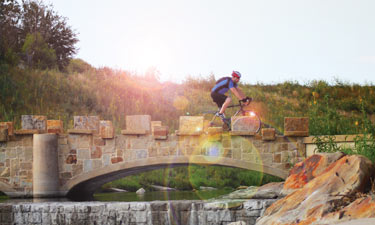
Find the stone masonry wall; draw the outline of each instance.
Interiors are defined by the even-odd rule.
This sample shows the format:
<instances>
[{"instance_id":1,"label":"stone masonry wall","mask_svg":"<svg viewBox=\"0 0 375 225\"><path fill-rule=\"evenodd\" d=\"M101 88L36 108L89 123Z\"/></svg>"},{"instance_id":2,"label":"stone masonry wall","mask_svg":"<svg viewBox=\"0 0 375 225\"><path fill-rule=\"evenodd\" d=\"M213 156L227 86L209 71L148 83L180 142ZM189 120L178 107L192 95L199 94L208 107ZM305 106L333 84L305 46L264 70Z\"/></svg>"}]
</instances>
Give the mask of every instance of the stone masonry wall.
<instances>
[{"instance_id":1,"label":"stone masonry wall","mask_svg":"<svg viewBox=\"0 0 375 225\"><path fill-rule=\"evenodd\" d=\"M32 135L19 135L13 137L6 142L0 142L0 181L14 189L18 192L20 196L28 196L32 194L32 172L33 150L33 140Z\"/></svg>"},{"instance_id":2,"label":"stone masonry wall","mask_svg":"<svg viewBox=\"0 0 375 225\"><path fill-rule=\"evenodd\" d=\"M214 136L203 134L199 136L182 136L170 135L167 140L155 140L152 135L117 135L112 139L103 139L97 135L70 134L59 136L59 168L62 185L68 180L84 173L112 165L121 163L125 163L148 158L155 158L169 156L190 156L195 155L223 157L265 165L284 170L288 170L292 164L303 159L305 155L305 149L301 138L276 137L275 141L263 141L261 136L234 136L227 134L222 134Z\"/></svg>"},{"instance_id":3,"label":"stone masonry wall","mask_svg":"<svg viewBox=\"0 0 375 225\"><path fill-rule=\"evenodd\" d=\"M237 221L243 221L249 225L255 224L256 219L262 215L265 209L275 201L275 199L263 200L258 199L242 201L238 200L209 202L199 201L180 201L126 202L100 202L76 203L72 202L52 203L30 203L8 204L0 204L0 223L5 225L30 224L40 225L45 224L105 224L170 225L180 224L191 225L225 225Z\"/></svg>"},{"instance_id":4,"label":"stone masonry wall","mask_svg":"<svg viewBox=\"0 0 375 225\"><path fill-rule=\"evenodd\" d=\"M141 159L180 155L198 155L223 157L241 160L247 162L259 163L276 168L283 169L288 169L292 163L303 159L305 152L304 145L301 138L290 138L279 136L273 141L263 141L261 136L233 136L228 134L191 136L183 136L169 135L167 140L155 140L152 135L117 135L111 139L104 139L96 134L59 134L58 138L59 168L61 185L65 185L66 181L90 171L112 165ZM0 181L12 187L17 191L26 195L32 194L32 135L15 135L12 141L0 143Z\"/></svg>"},{"instance_id":5,"label":"stone masonry wall","mask_svg":"<svg viewBox=\"0 0 375 225\"><path fill-rule=\"evenodd\" d=\"M185 127L188 131L180 130L174 134L168 134L167 128L158 123L152 127L151 116L142 115L138 116L127 116L127 128L118 135L114 135L112 123L108 121L100 121L97 116L85 117L79 116L75 117L75 128L63 134L62 121L45 121L47 117L39 116L24 116L22 124L23 129L14 131L11 123L0 123L0 130L4 131L0 143L0 191L11 188L12 193L19 196L32 196L32 190L33 134L52 132L58 134L58 161L60 184L62 188L69 180L93 171L113 165L124 164L138 160L164 158L170 156L172 160L175 156L211 156L217 158L216 162L220 165L220 158L237 160L246 163L248 162L286 171L295 163L304 159L306 150L303 141L303 137L293 137L277 136L274 129L263 129L261 135L250 132L233 133L229 132L223 132L219 128L205 129L202 117L185 117L180 122L180 127ZM138 120L146 126L138 126ZM293 117L289 121L294 122Z\"/></svg>"}]
</instances>

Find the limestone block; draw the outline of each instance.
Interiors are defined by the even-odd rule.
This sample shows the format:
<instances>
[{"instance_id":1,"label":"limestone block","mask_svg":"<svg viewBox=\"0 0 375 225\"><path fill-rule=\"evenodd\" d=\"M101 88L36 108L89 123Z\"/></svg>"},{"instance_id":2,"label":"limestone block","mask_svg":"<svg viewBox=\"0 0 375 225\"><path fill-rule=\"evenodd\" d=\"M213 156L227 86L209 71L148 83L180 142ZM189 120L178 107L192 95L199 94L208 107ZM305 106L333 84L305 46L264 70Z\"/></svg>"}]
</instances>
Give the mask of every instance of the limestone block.
<instances>
[{"instance_id":1,"label":"limestone block","mask_svg":"<svg viewBox=\"0 0 375 225\"><path fill-rule=\"evenodd\" d=\"M108 121L100 121L100 134L101 138L106 139L110 139L114 138L114 128L112 122L107 120Z\"/></svg>"},{"instance_id":2,"label":"limestone block","mask_svg":"<svg viewBox=\"0 0 375 225\"><path fill-rule=\"evenodd\" d=\"M199 135L203 133L203 124L204 118L201 116L180 116L179 125L179 129L178 134L181 135Z\"/></svg>"},{"instance_id":3,"label":"limestone block","mask_svg":"<svg viewBox=\"0 0 375 225\"><path fill-rule=\"evenodd\" d=\"M249 132L249 134L257 132L260 126L260 122L257 117L253 116L237 116L235 117L231 117L231 131L236 132Z\"/></svg>"},{"instance_id":4,"label":"limestone block","mask_svg":"<svg viewBox=\"0 0 375 225\"><path fill-rule=\"evenodd\" d=\"M221 127L209 127L207 130L207 132L209 135L222 134L223 130L223 128Z\"/></svg>"},{"instance_id":5,"label":"limestone block","mask_svg":"<svg viewBox=\"0 0 375 225\"><path fill-rule=\"evenodd\" d=\"M126 129L127 131L140 130L145 130L149 135L151 132L151 116L149 115L129 115L131 116L126 116Z\"/></svg>"},{"instance_id":6,"label":"limestone block","mask_svg":"<svg viewBox=\"0 0 375 225\"><path fill-rule=\"evenodd\" d=\"M169 128L167 127L169 126L155 126L154 128L153 126L153 131L152 133L154 137L154 139L167 139L168 135Z\"/></svg>"},{"instance_id":7,"label":"limestone block","mask_svg":"<svg viewBox=\"0 0 375 225\"><path fill-rule=\"evenodd\" d=\"M8 139L8 129L6 128L0 128L0 142L6 142Z\"/></svg>"},{"instance_id":8,"label":"limestone block","mask_svg":"<svg viewBox=\"0 0 375 225\"><path fill-rule=\"evenodd\" d=\"M146 130L123 130L122 129L121 134L126 135L143 135L147 134Z\"/></svg>"},{"instance_id":9,"label":"limestone block","mask_svg":"<svg viewBox=\"0 0 375 225\"><path fill-rule=\"evenodd\" d=\"M0 128L7 128L8 130L8 135L10 136L14 135L14 127L13 122L0 122Z\"/></svg>"},{"instance_id":10,"label":"limestone block","mask_svg":"<svg viewBox=\"0 0 375 225\"><path fill-rule=\"evenodd\" d=\"M287 136L308 136L309 134L309 119L306 117L288 117L284 118L284 135Z\"/></svg>"},{"instance_id":11,"label":"limestone block","mask_svg":"<svg viewBox=\"0 0 375 225\"><path fill-rule=\"evenodd\" d=\"M262 132L262 140L267 141L272 141L276 139L275 133L275 129L273 128L263 128L261 132Z\"/></svg>"},{"instance_id":12,"label":"limestone block","mask_svg":"<svg viewBox=\"0 0 375 225\"><path fill-rule=\"evenodd\" d=\"M37 130L46 131L47 127L47 120L46 116L34 115L23 115L21 116L22 122L22 130Z\"/></svg>"},{"instance_id":13,"label":"limestone block","mask_svg":"<svg viewBox=\"0 0 375 225\"><path fill-rule=\"evenodd\" d=\"M16 130L15 129L14 134L21 135L39 134L44 133L45 130L31 129L23 129L21 130Z\"/></svg>"},{"instance_id":14,"label":"limestone block","mask_svg":"<svg viewBox=\"0 0 375 225\"><path fill-rule=\"evenodd\" d=\"M100 121L98 116L74 116L74 129L83 130L91 130L95 133L98 133L99 131L99 127Z\"/></svg>"},{"instance_id":15,"label":"limestone block","mask_svg":"<svg viewBox=\"0 0 375 225\"><path fill-rule=\"evenodd\" d=\"M47 132L50 133L55 133L60 134L58 133L63 133L63 121L59 120L47 120Z\"/></svg>"},{"instance_id":16,"label":"limestone block","mask_svg":"<svg viewBox=\"0 0 375 225\"><path fill-rule=\"evenodd\" d=\"M162 122L160 121L151 121L151 129L153 134L154 127L158 126L162 126Z\"/></svg>"}]
</instances>

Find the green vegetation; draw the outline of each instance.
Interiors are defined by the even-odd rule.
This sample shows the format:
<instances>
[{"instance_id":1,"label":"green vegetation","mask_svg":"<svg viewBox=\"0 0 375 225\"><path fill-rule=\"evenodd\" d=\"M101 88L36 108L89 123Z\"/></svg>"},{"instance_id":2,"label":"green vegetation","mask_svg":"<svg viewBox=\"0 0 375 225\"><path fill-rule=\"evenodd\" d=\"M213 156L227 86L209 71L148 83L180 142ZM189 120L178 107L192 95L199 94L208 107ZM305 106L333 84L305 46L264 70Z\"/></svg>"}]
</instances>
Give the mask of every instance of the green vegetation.
<instances>
[{"instance_id":1,"label":"green vegetation","mask_svg":"<svg viewBox=\"0 0 375 225\"><path fill-rule=\"evenodd\" d=\"M280 182L282 179L258 172L234 168L230 168L215 166L209 166L191 165L188 167L184 167L160 169L126 177L103 185L103 189L115 187L131 191L135 191L142 187L144 188L151 189L150 185L155 185L171 187L180 190L187 190L198 189L202 186L214 187L222 189L227 188L236 188L241 185L246 186L257 186L272 182Z\"/></svg>"}]
</instances>

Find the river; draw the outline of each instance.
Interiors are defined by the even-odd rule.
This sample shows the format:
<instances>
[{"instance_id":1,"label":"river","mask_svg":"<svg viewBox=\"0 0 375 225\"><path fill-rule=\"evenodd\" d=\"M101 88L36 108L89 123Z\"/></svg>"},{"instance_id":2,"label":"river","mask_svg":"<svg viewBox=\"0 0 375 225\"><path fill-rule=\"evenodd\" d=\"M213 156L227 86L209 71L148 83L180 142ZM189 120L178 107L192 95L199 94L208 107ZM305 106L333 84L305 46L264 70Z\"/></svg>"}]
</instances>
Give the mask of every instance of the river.
<instances>
[{"instance_id":1,"label":"river","mask_svg":"<svg viewBox=\"0 0 375 225\"><path fill-rule=\"evenodd\" d=\"M128 202L140 201L145 202L152 201L185 200L204 200L216 198L223 195L228 194L234 190L228 189L223 189L221 190L209 190L205 191L201 190L197 191L152 191L148 192L146 191L143 195L139 195L134 192L122 192L102 193L98 193L94 194L94 198L87 201L93 201L107 202L111 201ZM5 202L9 203L14 202L20 202L24 201L27 202L31 202L35 201L40 202L46 201L48 202L53 201L60 202L69 201L73 200L65 198L43 199L9 199L4 196L0 196L0 203Z\"/></svg>"}]
</instances>

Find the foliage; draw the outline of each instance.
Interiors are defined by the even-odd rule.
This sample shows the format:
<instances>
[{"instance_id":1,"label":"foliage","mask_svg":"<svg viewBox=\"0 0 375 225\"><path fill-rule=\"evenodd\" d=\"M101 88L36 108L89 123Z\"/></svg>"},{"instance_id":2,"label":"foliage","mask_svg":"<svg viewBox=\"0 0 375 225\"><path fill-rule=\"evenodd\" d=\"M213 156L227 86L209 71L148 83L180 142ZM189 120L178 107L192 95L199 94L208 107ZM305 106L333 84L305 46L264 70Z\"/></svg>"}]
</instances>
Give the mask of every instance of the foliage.
<instances>
[{"instance_id":1,"label":"foliage","mask_svg":"<svg viewBox=\"0 0 375 225\"><path fill-rule=\"evenodd\" d=\"M367 114L365 108L366 103L362 100L361 105L362 117L357 120L355 124L357 127L357 134L354 140L354 147L343 146L339 145L335 141L335 136L329 135L320 137L316 135L314 142L316 143L318 152L334 152L339 151L343 152L347 154L357 154L365 156L375 163L375 151L374 153L375 145L375 125L369 118Z\"/></svg>"},{"instance_id":2,"label":"foliage","mask_svg":"<svg viewBox=\"0 0 375 225\"><path fill-rule=\"evenodd\" d=\"M78 40L76 37L78 35L67 25L66 18L60 16L54 11L52 5L44 5L41 1L33 0L26 0L19 4L18 1L10 0L0 0L1 9L0 14L0 65L5 64L13 66L20 64L32 68L42 69L58 67L60 70L64 70L69 63L70 60L77 50L75 46Z\"/></svg>"},{"instance_id":3,"label":"foliage","mask_svg":"<svg viewBox=\"0 0 375 225\"><path fill-rule=\"evenodd\" d=\"M198 189L202 186L206 186L220 188L236 188L241 185L252 186L257 186L265 184L265 183L282 181L282 179L254 171L249 171L241 169L215 166L209 166L191 165L188 167L184 167L160 169L126 177L106 184L103 186L104 188L115 187L124 189L130 191L135 191L141 187L146 187L146 189L151 189L149 185L155 185L171 187L180 190L185 190Z\"/></svg>"}]
</instances>

